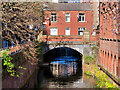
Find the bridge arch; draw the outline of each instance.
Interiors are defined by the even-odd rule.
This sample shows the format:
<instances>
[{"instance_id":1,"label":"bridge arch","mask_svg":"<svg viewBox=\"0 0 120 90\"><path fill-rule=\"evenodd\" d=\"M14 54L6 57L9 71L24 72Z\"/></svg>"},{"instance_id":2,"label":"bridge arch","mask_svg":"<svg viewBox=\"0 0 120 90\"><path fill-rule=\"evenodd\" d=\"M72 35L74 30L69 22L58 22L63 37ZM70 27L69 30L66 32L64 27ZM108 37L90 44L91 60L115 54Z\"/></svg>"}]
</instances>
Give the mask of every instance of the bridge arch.
<instances>
[{"instance_id":1,"label":"bridge arch","mask_svg":"<svg viewBox=\"0 0 120 90\"><path fill-rule=\"evenodd\" d=\"M60 56L72 56L77 58L82 59L82 57L83 55L79 52L76 50L69 47L56 47L58 48L54 48L46 52L43 56L44 62L49 62Z\"/></svg>"}]
</instances>

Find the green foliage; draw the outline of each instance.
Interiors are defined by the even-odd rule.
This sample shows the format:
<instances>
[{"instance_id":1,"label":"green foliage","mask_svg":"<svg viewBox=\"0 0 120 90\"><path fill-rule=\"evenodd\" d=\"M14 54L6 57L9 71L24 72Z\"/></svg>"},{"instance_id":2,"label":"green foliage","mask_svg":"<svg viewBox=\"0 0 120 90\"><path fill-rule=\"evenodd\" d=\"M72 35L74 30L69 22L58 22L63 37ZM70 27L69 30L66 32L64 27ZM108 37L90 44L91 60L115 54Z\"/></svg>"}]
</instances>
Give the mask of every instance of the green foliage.
<instances>
[{"instance_id":1,"label":"green foliage","mask_svg":"<svg viewBox=\"0 0 120 90\"><path fill-rule=\"evenodd\" d=\"M87 73L89 76L91 72L89 71L87 71Z\"/></svg>"},{"instance_id":2,"label":"green foliage","mask_svg":"<svg viewBox=\"0 0 120 90\"><path fill-rule=\"evenodd\" d=\"M6 71L11 75L9 76L14 76L19 77L19 74L23 75L23 73L19 73L15 70L15 66L12 62L12 57L8 55L8 54L10 50L4 50L2 53L3 66L6 66ZM21 68L25 70L27 69L20 66L18 67Z\"/></svg>"},{"instance_id":3,"label":"green foliage","mask_svg":"<svg viewBox=\"0 0 120 90\"><path fill-rule=\"evenodd\" d=\"M84 70L85 75L87 75L88 78L93 78L94 77L94 80L95 80L96 84L95 88L107 88L110 89L110 90L114 88L115 90L120 90L116 87L115 83L112 83L112 82L111 83L109 77L104 73L97 69L97 66L93 64L90 65L86 65L88 67ZM89 67L89 68L88 68Z\"/></svg>"},{"instance_id":4,"label":"green foliage","mask_svg":"<svg viewBox=\"0 0 120 90\"><path fill-rule=\"evenodd\" d=\"M97 47L95 46L91 47L91 49L93 50Z\"/></svg>"},{"instance_id":5,"label":"green foliage","mask_svg":"<svg viewBox=\"0 0 120 90\"><path fill-rule=\"evenodd\" d=\"M27 68L24 68L20 66L17 68L25 69L23 70L27 70Z\"/></svg>"},{"instance_id":6,"label":"green foliage","mask_svg":"<svg viewBox=\"0 0 120 90\"><path fill-rule=\"evenodd\" d=\"M90 64L94 63L95 59L95 57L89 56L84 56L84 60L85 64Z\"/></svg>"},{"instance_id":7,"label":"green foliage","mask_svg":"<svg viewBox=\"0 0 120 90\"><path fill-rule=\"evenodd\" d=\"M97 82L96 88L116 88L117 89L116 85L111 83L109 80L109 78L106 74L101 72L101 71L96 69L97 67L98 66L95 67L96 73L94 75L96 76L97 80L96 84Z\"/></svg>"},{"instance_id":8,"label":"green foliage","mask_svg":"<svg viewBox=\"0 0 120 90\"><path fill-rule=\"evenodd\" d=\"M99 71L98 70L95 74L95 75L97 78L97 83L96 81L97 85L96 87L99 88L104 88L102 87L107 88L117 88L115 84L113 84L109 81L109 77L104 73L102 73Z\"/></svg>"}]
</instances>

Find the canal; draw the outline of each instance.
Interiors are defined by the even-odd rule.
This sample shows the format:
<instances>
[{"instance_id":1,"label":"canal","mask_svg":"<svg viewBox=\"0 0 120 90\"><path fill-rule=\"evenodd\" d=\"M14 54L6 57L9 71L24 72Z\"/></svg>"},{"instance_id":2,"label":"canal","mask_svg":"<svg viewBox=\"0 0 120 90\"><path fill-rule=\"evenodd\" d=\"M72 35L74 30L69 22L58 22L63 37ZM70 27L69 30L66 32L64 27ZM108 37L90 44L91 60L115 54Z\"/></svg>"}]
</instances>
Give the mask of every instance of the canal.
<instances>
[{"instance_id":1,"label":"canal","mask_svg":"<svg viewBox=\"0 0 120 90\"><path fill-rule=\"evenodd\" d=\"M53 58L49 60L48 60L47 65L43 65L43 66L40 65L38 70L36 70L30 78L22 88L32 88L36 89L53 88L93 88L94 86L94 81L90 79L87 78L84 74L84 69L82 67L82 55L81 58L77 57L70 52L67 52L67 55L62 53L62 55L57 54L58 56L53 59ZM53 53L48 53L51 54L52 57L53 55ZM46 54L48 55L47 60L49 56L50 59L50 56L50 55ZM63 49L59 49L60 51ZM78 55L77 53L76 55Z\"/></svg>"},{"instance_id":2,"label":"canal","mask_svg":"<svg viewBox=\"0 0 120 90\"><path fill-rule=\"evenodd\" d=\"M60 61L53 61L53 63L52 61L48 67L41 67L37 70L35 71L31 77L27 82L26 85L23 86L23 88L93 88L94 86L93 81L87 78L83 73L83 69L79 66L81 62L79 61L72 61L68 62Z\"/></svg>"}]
</instances>

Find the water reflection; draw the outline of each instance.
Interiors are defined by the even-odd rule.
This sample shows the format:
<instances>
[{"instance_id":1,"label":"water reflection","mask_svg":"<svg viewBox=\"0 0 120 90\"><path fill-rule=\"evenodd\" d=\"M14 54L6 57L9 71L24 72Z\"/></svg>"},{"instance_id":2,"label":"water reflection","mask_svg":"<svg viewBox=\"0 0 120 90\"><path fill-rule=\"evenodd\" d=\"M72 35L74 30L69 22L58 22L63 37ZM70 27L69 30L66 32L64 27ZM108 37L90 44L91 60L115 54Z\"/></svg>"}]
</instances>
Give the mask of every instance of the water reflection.
<instances>
[{"instance_id":1,"label":"water reflection","mask_svg":"<svg viewBox=\"0 0 120 90\"><path fill-rule=\"evenodd\" d=\"M92 88L93 86L91 82L87 79L82 76L82 60L79 60L73 57L68 57L68 56L66 57L59 57L55 59L51 62L50 63L49 67L40 67L37 72L38 72L37 76L33 77L34 79L36 78L37 80L37 81L34 86L34 89L38 89L51 88L85 88L89 87L87 88ZM30 85L31 84L27 84L31 82L28 82L24 87L28 88L30 87L26 87L26 85ZM31 81L32 84L33 82Z\"/></svg>"},{"instance_id":2,"label":"water reflection","mask_svg":"<svg viewBox=\"0 0 120 90\"><path fill-rule=\"evenodd\" d=\"M76 74L77 66L75 65L77 65L75 61L52 61L50 64L50 69L52 73L55 77L68 77L72 75Z\"/></svg>"}]
</instances>

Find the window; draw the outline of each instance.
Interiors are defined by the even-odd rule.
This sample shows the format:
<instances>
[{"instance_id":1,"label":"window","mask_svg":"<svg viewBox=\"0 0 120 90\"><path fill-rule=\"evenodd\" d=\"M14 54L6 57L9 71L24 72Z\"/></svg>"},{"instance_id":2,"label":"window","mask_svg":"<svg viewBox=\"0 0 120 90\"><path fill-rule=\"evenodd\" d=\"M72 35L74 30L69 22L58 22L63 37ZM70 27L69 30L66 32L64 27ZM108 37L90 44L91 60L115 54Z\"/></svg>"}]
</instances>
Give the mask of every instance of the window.
<instances>
[{"instance_id":1,"label":"window","mask_svg":"<svg viewBox=\"0 0 120 90\"><path fill-rule=\"evenodd\" d=\"M84 27L80 27L79 29L78 27L78 35L83 35L83 31L86 29Z\"/></svg>"},{"instance_id":2,"label":"window","mask_svg":"<svg viewBox=\"0 0 120 90\"><path fill-rule=\"evenodd\" d=\"M65 35L70 35L70 28L66 28L65 31Z\"/></svg>"},{"instance_id":3,"label":"window","mask_svg":"<svg viewBox=\"0 0 120 90\"><path fill-rule=\"evenodd\" d=\"M3 40L3 48L7 48L8 46L8 41L7 40Z\"/></svg>"},{"instance_id":4,"label":"window","mask_svg":"<svg viewBox=\"0 0 120 90\"><path fill-rule=\"evenodd\" d=\"M33 24L29 25L29 29L33 29L33 25L31 25Z\"/></svg>"},{"instance_id":5,"label":"window","mask_svg":"<svg viewBox=\"0 0 120 90\"><path fill-rule=\"evenodd\" d=\"M92 35L95 36L96 34L96 32L93 32Z\"/></svg>"},{"instance_id":6,"label":"window","mask_svg":"<svg viewBox=\"0 0 120 90\"><path fill-rule=\"evenodd\" d=\"M85 20L85 14L83 13L79 13L78 20L78 22L84 22Z\"/></svg>"},{"instance_id":7,"label":"window","mask_svg":"<svg viewBox=\"0 0 120 90\"><path fill-rule=\"evenodd\" d=\"M57 14L55 13L51 13L51 21L53 22L57 22Z\"/></svg>"},{"instance_id":8,"label":"window","mask_svg":"<svg viewBox=\"0 0 120 90\"><path fill-rule=\"evenodd\" d=\"M58 35L57 28L50 28L50 35Z\"/></svg>"},{"instance_id":9,"label":"window","mask_svg":"<svg viewBox=\"0 0 120 90\"><path fill-rule=\"evenodd\" d=\"M71 14L67 13L65 15L66 20L65 18L66 22L70 22L70 15Z\"/></svg>"}]
</instances>

